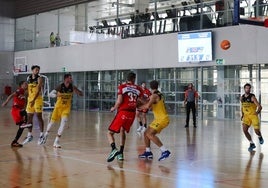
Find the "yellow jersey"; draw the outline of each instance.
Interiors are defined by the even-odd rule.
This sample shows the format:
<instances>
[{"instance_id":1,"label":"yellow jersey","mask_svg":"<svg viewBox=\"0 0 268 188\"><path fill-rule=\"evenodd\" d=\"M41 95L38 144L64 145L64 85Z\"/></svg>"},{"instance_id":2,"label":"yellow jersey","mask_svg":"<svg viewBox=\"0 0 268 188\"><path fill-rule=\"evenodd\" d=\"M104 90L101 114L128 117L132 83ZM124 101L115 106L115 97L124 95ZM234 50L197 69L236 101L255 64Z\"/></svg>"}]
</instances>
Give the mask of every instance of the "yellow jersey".
<instances>
[{"instance_id":1,"label":"yellow jersey","mask_svg":"<svg viewBox=\"0 0 268 188\"><path fill-rule=\"evenodd\" d=\"M27 77L28 89L28 101L32 101L36 95L38 91L38 80L40 76L38 75L34 78L33 79L32 75L30 75ZM42 92L40 92L38 98L42 98Z\"/></svg>"},{"instance_id":2,"label":"yellow jersey","mask_svg":"<svg viewBox=\"0 0 268 188\"><path fill-rule=\"evenodd\" d=\"M71 105L73 93L73 86L71 83L67 88L64 83L60 84L56 89L56 91L60 93L60 94L57 98L57 100L55 106L56 107L67 108L71 108Z\"/></svg>"},{"instance_id":3,"label":"yellow jersey","mask_svg":"<svg viewBox=\"0 0 268 188\"><path fill-rule=\"evenodd\" d=\"M241 100L242 108L242 112L246 115L255 115L256 113L257 106L256 105L251 99L253 98L251 97L255 97L255 95L251 93L248 96L242 95Z\"/></svg>"},{"instance_id":4,"label":"yellow jersey","mask_svg":"<svg viewBox=\"0 0 268 188\"><path fill-rule=\"evenodd\" d=\"M157 103L153 104L152 105L152 109L154 116L155 119L158 120L165 120L169 121L169 117L167 112L166 109L164 99L164 97L161 92L157 91L156 91L153 93L158 95L160 99Z\"/></svg>"}]
</instances>

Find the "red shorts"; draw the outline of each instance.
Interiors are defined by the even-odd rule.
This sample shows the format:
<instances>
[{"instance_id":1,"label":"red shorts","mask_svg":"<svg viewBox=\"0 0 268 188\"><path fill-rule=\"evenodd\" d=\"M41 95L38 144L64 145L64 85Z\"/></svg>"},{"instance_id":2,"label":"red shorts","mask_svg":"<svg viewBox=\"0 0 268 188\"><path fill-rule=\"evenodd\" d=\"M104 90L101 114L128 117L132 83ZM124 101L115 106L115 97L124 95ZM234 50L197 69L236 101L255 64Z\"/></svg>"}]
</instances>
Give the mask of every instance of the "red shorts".
<instances>
[{"instance_id":1,"label":"red shorts","mask_svg":"<svg viewBox=\"0 0 268 188\"><path fill-rule=\"evenodd\" d=\"M132 111L119 111L116 115L109 127L109 130L116 133L119 133L122 126L126 131L128 133L130 129L130 128L132 125L136 115L135 111L131 112Z\"/></svg>"},{"instance_id":2,"label":"red shorts","mask_svg":"<svg viewBox=\"0 0 268 188\"><path fill-rule=\"evenodd\" d=\"M18 108L14 108L14 106L11 111L12 116L15 123L18 124L24 121L24 116L21 114L23 114L23 110Z\"/></svg>"}]
</instances>

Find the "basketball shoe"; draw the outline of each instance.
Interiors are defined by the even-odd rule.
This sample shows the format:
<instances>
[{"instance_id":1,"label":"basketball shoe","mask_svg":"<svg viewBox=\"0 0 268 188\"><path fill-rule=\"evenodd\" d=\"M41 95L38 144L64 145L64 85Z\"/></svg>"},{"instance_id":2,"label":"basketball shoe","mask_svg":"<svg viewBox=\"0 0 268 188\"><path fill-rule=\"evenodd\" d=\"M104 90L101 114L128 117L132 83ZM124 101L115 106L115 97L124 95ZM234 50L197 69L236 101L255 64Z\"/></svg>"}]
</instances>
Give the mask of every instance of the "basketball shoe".
<instances>
[{"instance_id":1,"label":"basketball shoe","mask_svg":"<svg viewBox=\"0 0 268 188\"><path fill-rule=\"evenodd\" d=\"M254 143L250 143L250 145L248 149L249 152L252 152L253 150L254 148L255 150L256 146Z\"/></svg>"},{"instance_id":2,"label":"basketball shoe","mask_svg":"<svg viewBox=\"0 0 268 188\"><path fill-rule=\"evenodd\" d=\"M113 149L110 153L107 159L107 162L112 162L119 153L117 149Z\"/></svg>"},{"instance_id":3,"label":"basketball shoe","mask_svg":"<svg viewBox=\"0 0 268 188\"><path fill-rule=\"evenodd\" d=\"M153 159L153 154L150 150L149 152L145 151L144 153L139 155L138 157L144 159Z\"/></svg>"},{"instance_id":4,"label":"basketball shoe","mask_svg":"<svg viewBox=\"0 0 268 188\"><path fill-rule=\"evenodd\" d=\"M25 128L32 127L32 124L28 124L24 123L21 125L20 124L20 128Z\"/></svg>"},{"instance_id":5,"label":"basketball shoe","mask_svg":"<svg viewBox=\"0 0 268 188\"><path fill-rule=\"evenodd\" d=\"M33 136L31 135L29 136L27 136L23 142L22 145L23 143L23 145L28 143L32 141L33 140Z\"/></svg>"},{"instance_id":6,"label":"basketball shoe","mask_svg":"<svg viewBox=\"0 0 268 188\"><path fill-rule=\"evenodd\" d=\"M123 153L120 153L116 156L118 161L123 161L124 160L124 156Z\"/></svg>"},{"instance_id":7,"label":"basketball shoe","mask_svg":"<svg viewBox=\"0 0 268 188\"><path fill-rule=\"evenodd\" d=\"M262 135L260 138L259 136L259 143L261 144L265 143L264 142Z\"/></svg>"},{"instance_id":8,"label":"basketball shoe","mask_svg":"<svg viewBox=\"0 0 268 188\"><path fill-rule=\"evenodd\" d=\"M14 142L14 140L11 144L11 147L23 147L23 145L18 143L19 142Z\"/></svg>"},{"instance_id":9,"label":"basketball shoe","mask_svg":"<svg viewBox=\"0 0 268 188\"><path fill-rule=\"evenodd\" d=\"M61 148L61 144L60 146L59 141L54 141L53 147L56 148Z\"/></svg>"},{"instance_id":10,"label":"basketball shoe","mask_svg":"<svg viewBox=\"0 0 268 188\"><path fill-rule=\"evenodd\" d=\"M160 161L164 160L169 157L171 153L169 153L171 152L167 150L163 152L162 153L159 159L157 160Z\"/></svg>"}]
</instances>

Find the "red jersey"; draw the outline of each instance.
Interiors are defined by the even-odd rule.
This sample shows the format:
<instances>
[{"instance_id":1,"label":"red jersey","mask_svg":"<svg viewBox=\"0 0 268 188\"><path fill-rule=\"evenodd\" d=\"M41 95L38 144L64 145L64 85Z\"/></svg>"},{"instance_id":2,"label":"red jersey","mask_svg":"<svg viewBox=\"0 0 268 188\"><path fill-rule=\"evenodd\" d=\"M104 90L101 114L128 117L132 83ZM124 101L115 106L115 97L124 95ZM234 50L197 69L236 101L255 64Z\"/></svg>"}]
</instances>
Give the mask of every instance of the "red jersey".
<instances>
[{"instance_id":1,"label":"red jersey","mask_svg":"<svg viewBox=\"0 0 268 188\"><path fill-rule=\"evenodd\" d=\"M148 99L151 95L151 93L149 89L145 88L143 88L143 97L144 99Z\"/></svg>"},{"instance_id":2,"label":"red jersey","mask_svg":"<svg viewBox=\"0 0 268 188\"><path fill-rule=\"evenodd\" d=\"M118 111L136 111L136 107L137 99L138 97L142 97L143 96L143 92L141 87L137 85L129 83L125 83L118 86L118 95L122 95L123 97L123 101L120 106L119 105Z\"/></svg>"},{"instance_id":3,"label":"red jersey","mask_svg":"<svg viewBox=\"0 0 268 188\"><path fill-rule=\"evenodd\" d=\"M16 94L13 98L13 107L21 109L24 109L26 104L25 90L21 88L19 88L16 90Z\"/></svg>"}]
</instances>

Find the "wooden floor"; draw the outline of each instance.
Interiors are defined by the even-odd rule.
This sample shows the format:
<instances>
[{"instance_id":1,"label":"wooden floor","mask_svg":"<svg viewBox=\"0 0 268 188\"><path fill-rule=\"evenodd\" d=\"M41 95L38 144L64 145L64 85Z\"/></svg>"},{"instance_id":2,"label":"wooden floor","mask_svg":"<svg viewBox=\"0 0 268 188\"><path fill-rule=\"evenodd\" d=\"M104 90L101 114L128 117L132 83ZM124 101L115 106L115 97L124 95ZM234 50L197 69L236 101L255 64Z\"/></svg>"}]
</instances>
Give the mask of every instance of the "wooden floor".
<instances>
[{"instance_id":1,"label":"wooden floor","mask_svg":"<svg viewBox=\"0 0 268 188\"><path fill-rule=\"evenodd\" d=\"M184 128L184 119L172 117L170 125L159 135L163 142L172 153L171 157L158 163L159 150L155 145L151 146L155 157L152 161L141 160L137 157L144 149L143 136L136 134L137 122L134 123L131 131L127 136L127 143L125 149L125 159L123 163L116 160L107 164L106 159L111 149L106 138L107 128L114 115L113 113L81 112L72 112L69 123L69 128L64 131L61 141L62 149L56 149L52 146L58 126L54 127L45 146L36 145L39 132L38 126L34 126L34 140L22 148L15 149L9 146L18 128L13 123L8 109L3 107L0 111L0 124L1 128L0 135L0 187L9 187L68 188L95 188L99 187L104 188L171 188L175 187L182 188L234 188L238 187L247 188L267 188L268 184L268 124L262 123L262 130L265 142L261 147L258 143L255 135L254 140L257 146L255 152L249 153L247 149L249 144L242 133L239 121L229 121L207 120L199 121L197 130L190 126L188 130ZM47 125L48 113L45 113L44 117ZM25 131L20 141L25 137L27 131ZM116 134L117 144L120 138ZM149 121L153 117L149 115Z\"/></svg>"}]
</instances>

